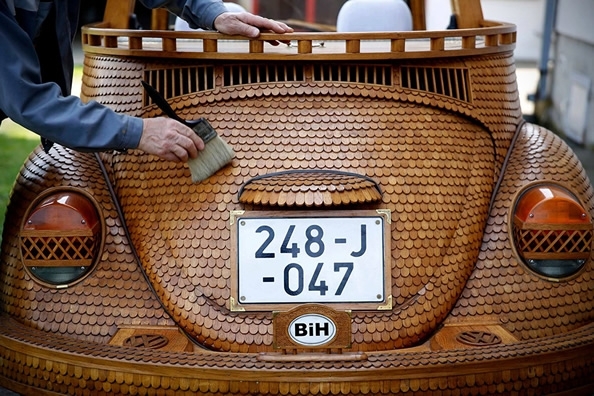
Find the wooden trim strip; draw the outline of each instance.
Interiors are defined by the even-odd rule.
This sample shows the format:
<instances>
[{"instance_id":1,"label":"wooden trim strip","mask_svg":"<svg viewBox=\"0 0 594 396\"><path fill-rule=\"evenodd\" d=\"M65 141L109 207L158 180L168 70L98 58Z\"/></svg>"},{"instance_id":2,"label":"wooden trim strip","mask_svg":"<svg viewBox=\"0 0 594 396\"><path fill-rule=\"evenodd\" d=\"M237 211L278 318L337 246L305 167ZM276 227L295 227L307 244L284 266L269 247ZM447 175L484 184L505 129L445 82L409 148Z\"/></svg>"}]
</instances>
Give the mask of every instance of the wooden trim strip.
<instances>
[{"instance_id":1,"label":"wooden trim strip","mask_svg":"<svg viewBox=\"0 0 594 396\"><path fill-rule=\"evenodd\" d=\"M285 58L288 54L294 59L344 59L413 58L424 58L489 54L511 51L515 48L516 34L516 25L491 23L494 26L472 29L463 29L438 31L384 32L345 33L328 32L279 34L263 33L258 38L249 40L240 36L228 36L213 32L195 32L109 29L103 24L88 25L82 28L82 36L83 50L88 53L112 55L148 57L230 59L249 55L250 59L262 59L267 60ZM279 41L298 42L287 46L282 45L276 46L266 45L266 41ZM313 45L314 41L324 43L321 45Z\"/></svg>"}]
</instances>

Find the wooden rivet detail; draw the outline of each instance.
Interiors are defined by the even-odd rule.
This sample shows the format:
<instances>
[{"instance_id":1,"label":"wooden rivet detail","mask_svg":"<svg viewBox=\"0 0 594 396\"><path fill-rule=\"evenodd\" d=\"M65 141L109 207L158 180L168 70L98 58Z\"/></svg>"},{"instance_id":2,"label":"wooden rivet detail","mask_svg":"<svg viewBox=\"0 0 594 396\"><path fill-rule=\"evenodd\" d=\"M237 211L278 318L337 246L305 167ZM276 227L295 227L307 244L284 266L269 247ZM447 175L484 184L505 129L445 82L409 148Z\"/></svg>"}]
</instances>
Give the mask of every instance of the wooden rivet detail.
<instances>
[{"instance_id":1,"label":"wooden rivet detail","mask_svg":"<svg viewBox=\"0 0 594 396\"><path fill-rule=\"evenodd\" d=\"M298 43L298 52L301 54L311 53L312 51L312 41L310 40L299 40Z\"/></svg>"},{"instance_id":2,"label":"wooden rivet detail","mask_svg":"<svg viewBox=\"0 0 594 396\"><path fill-rule=\"evenodd\" d=\"M354 39L350 40L346 40L346 52L349 53L359 53L360 51L360 40Z\"/></svg>"},{"instance_id":3,"label":"wooden rivet detail","mask_svg":"<svg viewBox=\"0 0 594 396\"><path fill-rule=\"evenodd\" d=\"M203 48L204 52L217 52L218 50L218 41L214 39L203 39Z\"/></svg>"},{"instance_id":4,"label":"wooden rivet detail","mask_svg":"<svg viewBox=\"0 0 594 396\"><path fill-rule=\"evenodd\" d=\"M173 38L163 37L162 42L163 50L167 52L175 52L177 49L176 40L177 39Z\"/></svg>"},{"instance_id":5,"label":"wooden rivet detail","mask_svg":"<svg viewBox=\"0 0 594 396\"><path fill-rule=\"evenodd\" d=\"M142 49L143 46L141 37L130 37L129 40L129 46L131 50L135 50Z\"/></svg>"},{"instance_id":6,"label":"wooden rivet detail","mask_svg":"<svg viewBox=\"0 0 594 396\"><path fill-rule=\"evenodd\" d=\"M432 38L431 41L430 47L432 51L443 51L444 49L444 47L445 41L443 37L439 37L435 38Z\"/></svg>"},{"instance_id":7,"label":"wooden rivet detail","mask_svg":"<svg viewBox=\"0 0 594 396\"><path fill-rule=\"evenodd\" d=\"M264 50L264 41L255 40L251 40L249 46L250 53L262 53Z\"/></svg>"}]
</instances>

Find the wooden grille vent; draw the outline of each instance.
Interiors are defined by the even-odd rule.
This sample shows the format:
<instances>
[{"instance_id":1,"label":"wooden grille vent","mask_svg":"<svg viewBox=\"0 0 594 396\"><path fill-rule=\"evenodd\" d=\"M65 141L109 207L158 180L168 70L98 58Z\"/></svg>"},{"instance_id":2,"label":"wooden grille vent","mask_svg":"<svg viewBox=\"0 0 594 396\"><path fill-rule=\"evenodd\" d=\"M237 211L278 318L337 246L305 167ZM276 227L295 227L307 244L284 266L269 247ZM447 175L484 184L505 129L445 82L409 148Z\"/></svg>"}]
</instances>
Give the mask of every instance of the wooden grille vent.
<instances>
[{"instance_id":1,"label":"wooden grille vent","mask_svg":"<svg viewBox=\"0 0 594 396\"><path fill-rule=\"evenodd\" d=\"M388 86L392 86L392 66L370 65L327 64L314 65L313 76L313 80L320 82L328 81L331 82L343 82L367 84Z\"/></svg>"},{"instance_id":2,"label":"wooden grille vent","mask_svg":"<svg viewBox=\"0 0 594 396\"><path fill-rule=\"evenodd\" d=\"M198 92L206 91L215 89L215 69L211 66L198 66L194 67L188 67L146 70L144 74L144 80L157 89L167 99ZM222 87L267 83L300 82L305 82L306 72L301 64L245 64L223 66ZM392 86L392 66L320 64L313 67L313 80L317 82L342 82ZM145 94L144 99L144 106L153 104L151 99Z\"/></svg>"},{"instance_id":3,"label":"wooden grille vent","mask_svg":"<svg viewBox=\"0 0 594 396\"><path fill-rule=\"evenodd\" d=\"M164 69L145 70L143 79L155 88L166 98L171 98L204 91L213 90L215 86L215 74L213 66L194 66L190 67L184 67ZM144 97L144 106L154 103L146 94Z\"/></svg>"},{"instance_id":4,"label":"wooden grille vent","mask_svg":"<svg viewBox=\"0 0 594 396\"><path fill-rule=\"evenodd\" d=\"M589 258L591 252L593 240L593 231L591 225L569 225L566 227L561 227L553 225L546 227L541 226L537 228L521 222L516 219L514 226L514 237L518 251L526 260L535 259L581 259L585 260Z\"/></svg>"},{"instance_id":5,"label":"wooden grille vent","mask_svg":"<svg viewBox=\"0 0 594 396\"><path fill-rule=\"evenodd\" d=\"M450 97L461 101L470 102L468 69L459 68L420 67L419 67L403 66L401 69L401 86L405 88L433 93Z\"/></svg>"},{"instance_id":6,"label":"wooden grille vent","mask_svg":"<svg viewBox=\"0 0 594 396\"><path fill-rule=\"evenodd\" d=\"M296 82L305 80L302 66L293 64L254 64L250 65L236 65L224 66L223 71L223 86L232 86L264 83L287 82Z\"/></svg>"},{"instance_id":7,"label":"wooden grille vent","mask_svg":"<svg viewBox=\"0 0 594 396\"><path fill-rule=\"evenodd\" d=\"M460 333L456 336L456 340L464 344L472 346L489 346L501 344L502 340L499 336L490 332L484 331L467 331Z\"/></svg>"},{"instance_id":8,"label":"wooden grille vent","mask_svg":"<svg viewBox=\"0 0 594 396\"><path fill-rule=\"evenodd\" d=\"M124 340L123 345L129 347L143 348L154 349L159 349L164 347L169 344L169 340L166 336L162 335L154 334L141 334L139 335L134 335L129 337Z\"/></svg>"},{"instance_id":9,"label":"wooden grille vent","mask_svg":"<svg viewBox=\"0 0 594 396\"><path fill-rule=\"evenodd\" d=\"M48 235L38 231L21 231L21 249L23 260L26 266L86 266L91 265L96 253L100 240L94 236L92 232L81 232L77 235L73 233L69 235L64 235L64 233L52 232L53 235Z\"/></svg>"}]
</instances>

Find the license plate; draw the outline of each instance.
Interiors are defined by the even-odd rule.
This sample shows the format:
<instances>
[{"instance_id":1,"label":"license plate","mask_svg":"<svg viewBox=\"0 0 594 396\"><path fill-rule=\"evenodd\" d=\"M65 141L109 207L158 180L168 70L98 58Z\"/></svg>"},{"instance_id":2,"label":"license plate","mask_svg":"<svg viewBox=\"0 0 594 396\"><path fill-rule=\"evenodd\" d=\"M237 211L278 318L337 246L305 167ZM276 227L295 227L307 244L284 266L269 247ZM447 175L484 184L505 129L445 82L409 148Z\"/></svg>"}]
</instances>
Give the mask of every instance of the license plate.
<instances>
[{"instance_id":1,"label":"license plate","mask_svg":"<svg viewBox=\"0 0 594 396\"><path fill-rule=\"evenodd\" d=\"M232 310L262 310L280 305L295 305L307 303L337 304L350 309L386 309L389 298L389 239L389 213L374 211L353 211L347 215L343 212L304 214L282 212L281 216L273 212L244 212L234 215L232 230L236 250L232 267Z\"/></svg>"}]
</instances>

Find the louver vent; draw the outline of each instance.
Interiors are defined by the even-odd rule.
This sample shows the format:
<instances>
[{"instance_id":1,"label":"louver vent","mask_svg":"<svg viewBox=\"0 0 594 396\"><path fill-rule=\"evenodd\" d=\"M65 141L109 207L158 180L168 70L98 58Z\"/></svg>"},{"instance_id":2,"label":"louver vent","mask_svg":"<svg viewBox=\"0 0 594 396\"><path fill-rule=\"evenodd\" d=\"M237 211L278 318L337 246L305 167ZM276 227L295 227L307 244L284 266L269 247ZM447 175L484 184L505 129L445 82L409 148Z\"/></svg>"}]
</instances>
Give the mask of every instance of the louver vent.
<instances>
[{"instance_id":1,"label":"louver vent","mask_svg":"<svg viewBox=\"0 0 594 396\"><path fill-rule=\"evenodd\" d=\"M228 66L224 67L224 71L223 86L229 86L263 83L278 82L303 82L307 73L301 65L288 64L266 65L254 64L256 65L244 65ZM313 74L312 79L317 82L342 82L357 83L392 86L391 66L318 64L313 66Z\"/></svg>"},{"instance_id":2,"label":"louver vent","mask_svg":"<svg viewBox=\"0 0 594 396\"><path fill-rule=\"evenodd\" d=\"M401 69L401 86L405 88L428 92L453 98L461 101L470 102L468 70L461 68L418 67L403 66Z\"/></svg>"},{"instance_id":3,"label":"louver vent","mask_svg":"<svg viewBox=\"0 0 594 396\"><path fill-rule=\"evenodd\" d=\"M194 66L187 67L164 69L146 70L144 74L144 79L167 99L197 92L206 91L214 89L215 83L215 75L213 66ZM144 101L144 106L149 105L154 102L145 94Z\"/></svg>"},{"instance_id":4,"label":"louver vent","mask_svg":"<svg viewBox=\"0 0 594 396\"><path fill-rule=\"evenodd\" d=\"M392 86L392 70L391 66L358 65L336 64L322 64L314 66L313 77L314 81L323 82L343 82L367 84L388 86Z\"/></svg>"},{"instance_id":5,"label":"louver vent","mask_svg":"<svg viewBox=\"0 0 594 396\"><path fill-rule=\"evenodd\" d=\"M255 64L251 65L241 65L225 66L223 69L223 86L232 86L263 83L286 82L304 81L304 75L302 66L291 64Z\"/></svg>"},{"instance_id":6,"label":"louver vent","mask_svg":"<svg viewBox=\"0 0 594 396\"><path fill-rule=\"evenodd\" d=\"M134 335L129 337L124 340L123 345L129 347L143 348L154 349L159 349L164 347L168 345L169 339L163 335L151 334L142 334L138 335Z\"/></svg>"}]
</instances>

